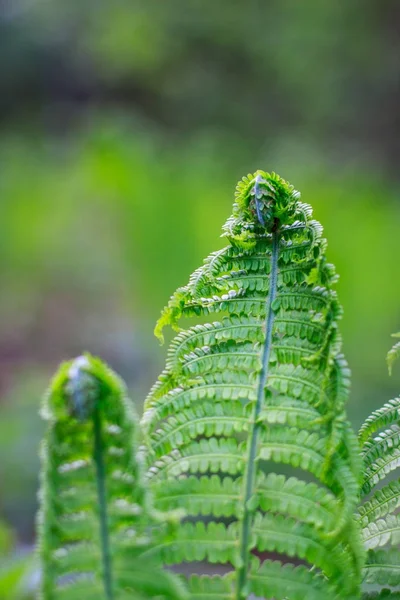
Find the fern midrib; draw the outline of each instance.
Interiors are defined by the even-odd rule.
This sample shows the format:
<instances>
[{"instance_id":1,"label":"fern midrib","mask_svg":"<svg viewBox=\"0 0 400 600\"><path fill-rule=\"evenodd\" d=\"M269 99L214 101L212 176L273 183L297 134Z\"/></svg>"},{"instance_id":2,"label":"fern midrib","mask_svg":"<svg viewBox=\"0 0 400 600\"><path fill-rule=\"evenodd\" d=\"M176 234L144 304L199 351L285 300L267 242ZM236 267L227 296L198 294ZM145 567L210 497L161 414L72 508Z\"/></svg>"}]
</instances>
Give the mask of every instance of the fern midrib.
<instances>
[{"instance_id":1,"label":"fern midrib","mask_svg":"<svg viewBox=\"0 0 400 600\"><path fill-rule=\"evenodd\" d=\"M102 562L103 569L102 574L104 590L106 600L114 600L112 575L111 554L108 527L107 500L104 461L103 456L102 428L101 415L97 407L93 413L94 450L93 455L96 471L96 480L98 500L100 539Z\"/></svg>"},{"instance_id":2,"label":"fern midrib","mask_svg":"<svg viewBox=\"0 0 400 600\"><path fill-rule=\"evenodd\" d=\"M254 492L256 461L255 463L260 428L259 417L263 405L265 394L265 387L269 373L269 361L271 352L272 340L272 332L275 314L272 305L276 297L277 290L278 270L279 242L279 235L278 231L274 231L272 235L272 246L270 279L269 294L267 299L266 334L263 348L262 361L257 393L257 398L254 410L253 419L253 427L250 433L248 456L246 464L245 482L244 513L240 538L240 565L238 573L236 600L242 600L243 596L243 589L247 579L249 563L249 554L248 549L252 517L252 513L248 507L248 503Z\"/></svg>"}]
</instances>

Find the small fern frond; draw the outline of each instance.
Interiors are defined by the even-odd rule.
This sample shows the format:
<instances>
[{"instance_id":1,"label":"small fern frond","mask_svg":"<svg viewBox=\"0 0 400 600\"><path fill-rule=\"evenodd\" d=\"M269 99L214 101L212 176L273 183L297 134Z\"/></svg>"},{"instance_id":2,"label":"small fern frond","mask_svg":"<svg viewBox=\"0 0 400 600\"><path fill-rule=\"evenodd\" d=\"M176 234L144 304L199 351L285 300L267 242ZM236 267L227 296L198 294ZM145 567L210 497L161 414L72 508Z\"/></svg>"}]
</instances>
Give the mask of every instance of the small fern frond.
<instances>
[{"instance_id":1,"label":"small fern frond","mask_svg":"<svg viewBox=\"0 0 400 600\"><path fill-rule=\"evenodd\" d=\"M399 593L392 589L400 586L400 553L398 549L400 542L400 515L398 511L400 504L400 479L387 481L387 478L400 467L400 399L396 398L390 401L374 412L366 419L359 432L359 437L364 465L362 486L361 490L362 502L358 508L356 518L362 529L362 535L365 547L368 551L367 560L364 572L364 581L366 585L384 586L381 591L374 594L365 594L364 598L397 598ZM390 372L397 353L396 344L389 353L387 359Z\"/></svg>"},{"instance_id":2,"label":"small fern frond","mask_svg":"<svg viewBox=\"0 0 400 600\"><path fill-rule=\"evenodd\" d=\"M391 400L380 408L374 411L364 422L359 431L359 442L363 445L374 433L383 428L400 422L400 398L396 398Z\"/></svg>"},{"instance_id":3,"label":"small fern frond","mask_svg":"<svg viewBox=\"0 0 400 600\"><path fill-rule=\"evenodd\" d=\"M48 424L41 452L42 462L39 525L39 547L42 569L41 597L45 600L111 600L155 598L174 599L184 597L183 588L175 577L162 571L153 550L155 544L169 539L173 522L173 514L163 519L152 508L149 496L143 484L141 462L137 452L137 423L120 379L98 359L85 355L62 365L51 385L43 405L42 414ZM156 577L160 582L160 588L153 585Z\"/></svg>"},{"instance_id":4,"label":"small fern frond","mask_svg":"<svg viewBox=\"0 0 400 600\"><path fill-rule=\"evenodd\" d=\"M239 600L255 596L265 598L352 598L358 594L364 555L360 534L352 516L358 500L361 465L357 440L346 418L345 409L349 388L349 370L341 351L341 337L337 329L342 312L334 287L337 277L333 266L327 262L321 224L312 219L311 207L301 202L297 191L277 175L259 171L242 179L237 187L233 213L222 230L227 246L211 254L190 277L188 284L174 292L154 331L160 339L167 324L178 332L168 348L166 367L146 400L142 425L148 452L148 476L159 509L183 508L188 515L173 543L162 547L164 560L179 569L184 562L216 564L228 574L223 577L189 577L192 598L212 597ZM184 329L181 325L185 317L201 318L203 322ZM271 561L271 554L278 555L279 560Z\"/></svg>"},{"instance_id":5,"label":"small fern frond","mask_svg":"<svg viewBox=\"0 0 400 600\"><path fill-rule=\"evenodd\" d=\"M387 355L387 362L390 376L392 374L392 370L394 362L400 358L400 341L396 343L395 343L391 349L389 351ZM392 334L392 337L399 338L400 336L400 332L398 333Z\"/></svg>"}]
</instances>

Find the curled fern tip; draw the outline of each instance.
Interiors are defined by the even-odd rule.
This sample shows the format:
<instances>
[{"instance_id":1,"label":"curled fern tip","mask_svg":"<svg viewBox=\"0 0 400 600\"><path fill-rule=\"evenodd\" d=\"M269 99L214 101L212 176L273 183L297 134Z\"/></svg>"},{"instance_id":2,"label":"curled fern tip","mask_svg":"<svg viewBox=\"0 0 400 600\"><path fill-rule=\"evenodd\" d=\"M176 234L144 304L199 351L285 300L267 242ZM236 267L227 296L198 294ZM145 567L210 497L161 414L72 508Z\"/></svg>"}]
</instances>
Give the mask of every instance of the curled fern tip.
<instances>
[{"instance_id":1,"label":"curled fern tip","mask_svg":"<svg viewBox=\"0 0 400 600\"><path fill-rule=\"evenodd\" d=\"M238 184L236 190L236 207L234 205L233 216L241 217L253 224L259 225L270 232L278 226L291 222L296 210L296 202L299 198L299 194L292 186L279 176L274 173L270 173L260 170L253 174L243 178Z\"/></svg>"}]
</instances>

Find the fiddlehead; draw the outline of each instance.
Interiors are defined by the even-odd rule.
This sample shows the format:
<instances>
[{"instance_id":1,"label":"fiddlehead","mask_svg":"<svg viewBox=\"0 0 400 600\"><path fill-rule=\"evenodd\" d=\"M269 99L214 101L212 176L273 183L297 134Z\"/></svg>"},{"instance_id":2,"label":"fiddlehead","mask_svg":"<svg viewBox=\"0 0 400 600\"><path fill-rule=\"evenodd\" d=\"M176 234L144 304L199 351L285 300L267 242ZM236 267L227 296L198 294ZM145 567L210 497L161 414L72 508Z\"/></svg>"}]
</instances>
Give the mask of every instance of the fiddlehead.
<instances>
[{"instance_id":1,"label":"fiddlehead","mask_svg":"<svg viewBox=\"0 0 400 600\"><path fill-rule=\"evenodd\" d=\"M155 542L168 540L174 515L159 515L152 508L150 498L143 484L140 461L137 451L137 424L123 385L119 378L98 359L85 355L62 366L52 383L44 403L42 413L48 424L46 436L42 448L42 482L40 496L41 507L39 517L39 548L43 572L41 590L43 600L92 600L107 600L140 599L156 597L170 600L184 597L183 589L172 575L162 571L153 548ZM158 589L154 584L154 576L159 580Z\"/></svg>"}]
</instances>

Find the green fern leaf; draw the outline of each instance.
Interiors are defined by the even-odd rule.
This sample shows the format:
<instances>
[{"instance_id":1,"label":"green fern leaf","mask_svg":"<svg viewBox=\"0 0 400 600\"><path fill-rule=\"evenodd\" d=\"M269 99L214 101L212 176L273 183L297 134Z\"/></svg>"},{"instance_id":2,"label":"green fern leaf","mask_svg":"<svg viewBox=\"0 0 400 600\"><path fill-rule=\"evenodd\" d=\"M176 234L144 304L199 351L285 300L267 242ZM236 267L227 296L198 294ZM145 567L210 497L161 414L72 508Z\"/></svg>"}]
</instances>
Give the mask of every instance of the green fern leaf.
<instances>
[{"instance_id":1,"label":"green fern leaf","mask_svg":"<svg viewBox=\"0 0 400 600\"><path fill-rule=\"evenodd\" d=\"M141 461L136 452L137 425L122 382L98 359L85 355L62 365L51 385L43 406L42 414L48 423L46 436L42 448L42 482L40 495L39 532L39 546L42 568L41 597L45 600L111 600L161 598L173 600L185 597L183 587L175 577L162 571L154 547L162 541L166 543L170 539L176 518L172 515L161 516L154 511L142 482ZM160 585L154 586L155 577Z\"/></svg>"},{"instance_id":2,"label":"green fern leaf","mask_svg":"<svg viewBox=\"0 0 400 600\"><path fill-rule=\"evenodd\" d=\"M367 555L367 559L364 571L363 581L367 584L372 585L388 585L392 587L400 586L400 550L396 548L392 548L388 550L370 550Z\"/></svg>"},{"instance_id":3,"label":"green fern leaf","mask_svg":"<svg viewBox=\"0 0 400 600\"><path fill-rule=\"evenodd\" d=\"M363 529L363 538L366 549L373 549L382 546L386 546L387 544L396 545L400 543L400 515L395 515L389 514L387 516L369 524Z\"/></svg>"},{"instance_id":4,"label":"green fern leaf","mask_svg":"<svg viewBox=\"0 0 400 600\"><path fill-rule=\"evenodd\" d=\"M363 501L358 508L356 518L362 529L362 534L365 547L369 550L364 575L364 583L385 586L378 594L364 594L364 598L396 598L399 594L386 586L396 587L400 586L400 555L398 548L400 541L400 517L398 510L400 503L400 480L392 480L382 485L386 478L400 467L400 399L396 397L368 416L358 434L364 465L361 493ZM397 343L389 353L387 359L390 372L400 348ZM385 546L384 550L373 550Z\"/></svg>"},{"instance_id":5,"label":"green fern leaf","mask_svg":"<svg viewBox=\"0 0 400 600\"><path fill-rule=\"evenodd\" d=\"M148 475L159 509L183 508L188 516L174 541L161 547L165 561L178 567L184 563L209 562L230 573L225 577L191 578L192 598L214 597L241 600L253 594L266 598L354 598L358 593L363 562L363 546L353 514L358 499L361 462L356 438L346 420L345 409L349 386L349 371L342 353L338 323L342 312L333 287L337 279L333 266L327 262L321 224L312 219L312 208L300 201L298 192L278 176L259 171L239 182L232 215L223 227L228 246L211 254L189 279L189 283L175 292L156 326L156 334L163 340L163 328L169 324L178 333L169 346L166 367L146 400L142 424L148 451ZM182 330L183 317L199 318L203 322ZM280 560L271 563L269 553L279 553ZM299 560L305 563L301 568L292 566ZM262 558L254 568L254 555Z\"/></svg>"},{"instance_id":6,"label":"green fern leaf","mask_svg":"<svg viewBox=\"0 0 400 600\"><path fill-rule=\"evenodd\" d=\"M366 526L370 523L375 522L376 520L396 511L400 506L400 480L392 481L382 488L377 490L371 498L358 507L358 520L362 526Z\"/></svg>"},{"instance_id":7,"label":"green fern leaf","mask_svg":"<svg viewBox=\"0 0 400 600\"><path fill-rule=\"evenodd\" d=\"M375 411L367 418L361 427L358 435L360 444L364 445L368 439L377 431L394 423L400 422L400 398L396 398L391 400Z\"/></svg>"},{"instance_id":8,"label":"green fern leaf","mask_svg":"<svg viewBox=\"0 0 400 600\"><path fill-rule=\"evenodd\" d=\"M194 600L208 600L211 598L214 600L232 600L234 587L234 578L229 574L221 577L217 576L200 576L194 575L189 578L189 587L191 594L191 598Z\"/></svg>"}]
</instances>

